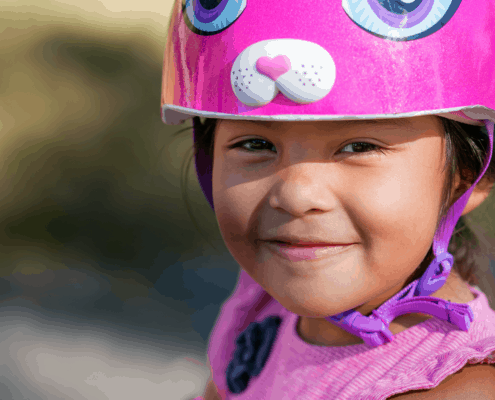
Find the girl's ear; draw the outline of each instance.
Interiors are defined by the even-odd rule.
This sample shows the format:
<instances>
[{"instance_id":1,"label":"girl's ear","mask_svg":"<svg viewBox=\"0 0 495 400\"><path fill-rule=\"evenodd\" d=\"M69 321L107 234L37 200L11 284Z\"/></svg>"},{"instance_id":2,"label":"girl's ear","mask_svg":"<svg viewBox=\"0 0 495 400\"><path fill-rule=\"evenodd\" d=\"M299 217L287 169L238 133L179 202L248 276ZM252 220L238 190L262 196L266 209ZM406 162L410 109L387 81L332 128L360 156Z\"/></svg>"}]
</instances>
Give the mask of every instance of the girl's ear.
<instances>
[{"instance_id":1,"label":"girl's ear","mask_svg":"<svg viewBox=\"0 0 495 400\"><path fill-rule=\"evenodd\" d=\"M478 183L474 188L464 209L461 215L463 216L467 214L475 209L484 202L489 195L495 182L490 182L485 175ZM456 177L456 184L458 181L458 177ZM468 186L465 190L469 188Z\"/></svg>"}]
</instances>

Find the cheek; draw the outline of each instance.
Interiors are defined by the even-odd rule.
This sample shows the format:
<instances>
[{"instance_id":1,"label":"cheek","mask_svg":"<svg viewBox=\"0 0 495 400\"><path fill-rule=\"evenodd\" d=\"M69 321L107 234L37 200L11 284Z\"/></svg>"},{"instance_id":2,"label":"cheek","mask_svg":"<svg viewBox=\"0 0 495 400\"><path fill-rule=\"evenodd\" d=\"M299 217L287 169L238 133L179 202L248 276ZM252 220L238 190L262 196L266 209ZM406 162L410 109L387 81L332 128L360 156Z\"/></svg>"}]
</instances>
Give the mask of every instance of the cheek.
<instances>
[{"instance_id":1,"label":"cheek","mask_svg":"<svg viewBox=\"0 0 495 400\"><path fill-rule=\"evenodd\" d=\"M218 222L221 233L226 245L235 259L239 253L244 253L249 245L250 232L255 226L251 220L257 206L260 202L263 196L262 185L260 181L250 182L245 179L241 174L234 174L226 168L214 168L212 179L213 199L216 217Z\"/></svg>"},{"instance_id":2,"label":"cheek","mask_svg":"<svg viewBox=\"0 0 495 400\"><path fill-rule=\"evenodd\" d=\"M356 225L363 230L361 235L366 252L369 271L381 283L406 279L417 267L422 261L431 246L436 226L438 212L441 204L441 191L443 183L441 174L434 174L434 166L430 165L423 168L412 169L407 164L398 167L391 173L370 175L362 178L362 186L357 204L352 207L355 212L353 218Z\"/></svg>"},{"instance_id":3,"label":"cheek","mask_svg":"<svg viewBox=\"0 0 495 400\"><path fill-rule=\"evenodd\" d=\"M440 176L433 175L433 168L411 168L407 165L402 165L384 174L372 174L362 177L359 192L359 197L355 197L359 203L354 206L357 214L355 218L361 227L369 233L370 240L386 240L397 245L410 247L413 239L420 237L427 238L433 236L441 203L441 192L443 183Z\"/></svg>"}]
</instances>

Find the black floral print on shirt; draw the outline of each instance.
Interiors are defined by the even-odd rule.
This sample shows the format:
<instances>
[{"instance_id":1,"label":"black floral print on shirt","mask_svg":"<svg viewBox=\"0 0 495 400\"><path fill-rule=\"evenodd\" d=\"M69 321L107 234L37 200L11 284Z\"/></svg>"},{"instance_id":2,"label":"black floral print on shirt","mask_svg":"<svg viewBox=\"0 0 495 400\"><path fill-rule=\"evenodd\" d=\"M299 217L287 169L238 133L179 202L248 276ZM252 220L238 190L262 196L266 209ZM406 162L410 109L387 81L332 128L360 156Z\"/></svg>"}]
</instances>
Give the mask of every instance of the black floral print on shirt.
<instances>
[{"instance_id":1,"label":"black floral print on shirt","mask_svg":"<svg viewBox=\"0 0 495 400\"><path fill-rule=\"evenodd\" d=\"M278 316L266 317L262 322L253 322L236 338L236 347L233 358L229 364L226 373L227 381L229 389L232 393L238 394L244 391L247 387L252 376L257 376L262 370L267 360L274 342L281 320Z\"/></svg>"}]
</instances>

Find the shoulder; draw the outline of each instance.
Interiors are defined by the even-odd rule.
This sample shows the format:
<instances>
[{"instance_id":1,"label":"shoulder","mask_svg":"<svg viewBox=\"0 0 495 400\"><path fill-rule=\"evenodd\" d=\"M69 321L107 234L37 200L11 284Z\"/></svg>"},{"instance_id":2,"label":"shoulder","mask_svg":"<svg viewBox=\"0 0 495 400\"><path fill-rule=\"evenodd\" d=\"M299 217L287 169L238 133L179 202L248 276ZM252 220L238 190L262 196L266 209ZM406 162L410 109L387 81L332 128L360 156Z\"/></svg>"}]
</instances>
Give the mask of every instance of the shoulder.
<instances>
[{"instance_id":1,"label":"shoulder","mask_svg":"<svg viewBox=\"0 0 495 400\"><path fill-rule=\"evenodd\" d=\"M495 365L480 364L472 365L467 364L464 368L454 374L449 376L436 387L428 390L422 390L412 391L395 395L388 399L414 400L431 400L435 399L456 400L495 400Z\"/></svg>"}]
</instances>

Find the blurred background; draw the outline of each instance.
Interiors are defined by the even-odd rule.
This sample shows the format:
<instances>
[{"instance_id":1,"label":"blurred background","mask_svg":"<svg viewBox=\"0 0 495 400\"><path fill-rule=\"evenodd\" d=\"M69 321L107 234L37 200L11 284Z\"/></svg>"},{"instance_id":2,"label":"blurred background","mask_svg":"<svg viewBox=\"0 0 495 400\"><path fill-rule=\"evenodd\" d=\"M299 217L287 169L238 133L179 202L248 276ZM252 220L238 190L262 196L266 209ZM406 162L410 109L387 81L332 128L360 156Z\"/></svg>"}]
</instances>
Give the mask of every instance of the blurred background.
<instances>
[{"instance_id":1,"label":"blurred background","mask_svg":"<svg viewBox=\"0 0 495 400\"><path fill-rule=\"evenodd\" d=\"M188 198L202 234L198 232L187 212L181 188L181 168L192 144L192 132L174 133L191 125L165 126L160 119L161 72L171 0L68 0L0 0L0 304L0 399L92 399L189 399L202 394L209 372L206 366L206 342L221 304L235 286L239 268L222 243L215 218L201 192L192 165L189 173Z\"/></svg>"},{"instance_id":2,"label":"blurred background","mask_svg":"<svg viewBox=\"0 0 495 400\"><path fill-rule=\"evenodd\" d=\"M206 366L206 343L220 307L235 285L239 270L222 241L215 218L199 187L193 167L182 176L181 166L191 154L192 131L173 134L192 125L166 126L160 120L161 72L171 0L68 0L0 0L0 303L0 400L72 399L148 399L187 400L202 394L209 372ZM493 238L494 195L471 215L470 226L476 231ZM183 197L186 191L201 234L189 216ZM486 272L493 267L490 240L481 243L488 251ZM190 181L186 189L181 182L185 177Z\"/></svg>"}]
</instances>

